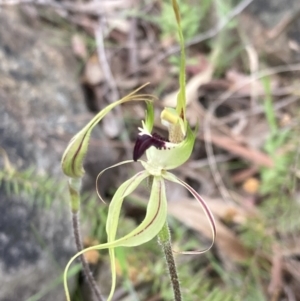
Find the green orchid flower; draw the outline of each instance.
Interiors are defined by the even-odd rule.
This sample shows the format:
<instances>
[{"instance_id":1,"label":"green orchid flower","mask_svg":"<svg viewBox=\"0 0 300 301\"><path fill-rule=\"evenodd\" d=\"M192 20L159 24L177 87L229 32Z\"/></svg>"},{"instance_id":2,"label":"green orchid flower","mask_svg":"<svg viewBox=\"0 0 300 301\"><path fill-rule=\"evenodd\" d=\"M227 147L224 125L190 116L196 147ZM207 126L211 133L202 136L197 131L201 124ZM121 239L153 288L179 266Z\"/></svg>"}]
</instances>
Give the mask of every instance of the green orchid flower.
<instances>
[{"instance_id":1,"label":"green orchid flower","mask_svg":"<svg viewBox=\"0 0 300 301\"><path fill-rule=\"evenodd\" d=\"M110 105L97 114L70 142L62 158L62 168L65 174L70 178L69 186L73 207L77 208L76 196L79 189L79 179L83 176L84 172L82 165L87 149L90 135L92 130L105 115L116 106L129 101L145 101L147 106L145 119L139 129L133 152L133 159L118 163L102 171L97 177L97 181L107 169L133 162L138 162L145 168L126 181L118 188L110 202L106 224L107 242L84 249L71 258L65 269L64 276L64 284L67 300L70 301L67 279L67 274L71 264L78 257L88 251L95 250L108 249L110 258L112 281L110 293L107 300L111 300L115 291L116 281L116 270L115 247L134 247L145 243L157 236L167 222L167 204L166 181L174 182L186 188L200 204L208 219L212 232L212 244L204 250L181 252L187 254L203 253L211 248L214 242L216 234L215 222L212 214L205 202L195 189L174 175L170 170L177 168L186 162L192 153L197 133L190 128L186 118L185 79L185 64L184 43L181 31L179 11L176 0L172 0L178 27L179 37L181 48L181 60L179 84L180 88L178 95L176 108L165 108L161 114L161 122L168 127L169 137L164 138L153 132L154 119L153 96L145 94L140 95L136 94L143 86L122 99ZM124 237L116 238L119 225L121 207L125 198L131 194L146 178L151 185L149 199L144 220L133 230ZM98 194L102 201L102 197Z\"/></svg>"},{"instance_id":2,"label":"green orchid flower","mask_svg":"<svg viewBox=\"0 0 300 301\"><path fill-rule=\"evenodd\" d=\"M187 124L186 134L185 138L179 143L174 143L169 141L152 132L154 120L153 107L151 102L147 101L147 117L142 123L133 152L133 160L129 160L118 163L104 170L98 175L98 179L108 169L128 163L136 161L140 162L145 169L138 173L126 181L118 188L110 202L106 225L107 238L107 242L99 245L88 248L78 253L71 259L66 267L64 281L67 294L67 300L70 301L67 284L67 272L72 262L80 255L90 250L95 250L108 249L109 251L112 276L112 285L110 294L107 300L111 300L115 289L116 281L115 247L133 247L147 242L154 238L161 230L165 223L167 218L167 210L166 181L174 182L184 187L198 200L208 219L212 230L212 243L207 249L198 251L186 252L181 252L187 254L201 253L210 249L214 242L216 231L213 215L200 195L189 185L177 177L169 171L185 163L189 158L192 152L196 135ZM150 178L152 183L150 195L144 220L132 231L123 237L117 239L116 235L119 224L120 214L121 209L124 199L129 195L147 178ZM164 121L175 120L168 126L178 128L181 134L181 121L176 118L180 118L175 111L167 112L171 114L175 116L168 116ZM80 153L80 148L84 143L78 143L77 139L70 141L75 145L76 143L78 152L74 151L74 154ZM88 125L78 137L82 137L91 129ZM145 152L146 160L140 159ZM139 100L144 100L145 95L139 98ZM89 123L93 125L98 123L94 122ZM133 100L138 99L136 96Z\"/></svg>"}]
</instances>

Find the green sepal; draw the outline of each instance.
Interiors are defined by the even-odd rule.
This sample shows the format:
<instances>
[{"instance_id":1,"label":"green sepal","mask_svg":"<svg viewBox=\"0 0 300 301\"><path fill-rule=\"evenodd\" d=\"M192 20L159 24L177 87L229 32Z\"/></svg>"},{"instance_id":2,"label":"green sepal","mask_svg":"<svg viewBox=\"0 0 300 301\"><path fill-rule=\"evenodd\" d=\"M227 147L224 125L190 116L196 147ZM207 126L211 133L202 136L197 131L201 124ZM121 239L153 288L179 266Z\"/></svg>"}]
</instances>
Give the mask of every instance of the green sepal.
<instances>
[{"instance_id":1,"label":"green sepal","mask_svg":"<svg viewBox=\"0 0 300 301\"><path fill-rule=\"evenodd\" d=\"M142 223L129 233L123 237L109 242L88 248L79 252L71 258L66 267L64 273L64 287L67 301L71 301L67 281L67 276L70 266L77 257L89 251L93 250L110 249L118 247L132 247L140 245L149 241L155 237L162 228L166 221L167 213L167 204L165 183L162 177L153 177L153 182L150 197L147 208L146 215ZM132 185L130 191L135 186L132 178L120 186L119 191L122 186L122 191L116 192L117 197L115 198L116 203L121 202L122 204L122 199L126 193L126 183L128 189L128 181L130 181ZM140 179L133 180L140 183ZM110 296L107 300L108 301L112 300ZM110 234L113 238L113 230Z\"/></svg>"},{"instance_id":2,"label":"green sepal","mask_svg":"<svg viewBox=\"0 0 300 301\"><path fill-rule=\"evenodd\" d=\"M151 102L146 102L147 107L145 113L145 121L142 121L143 129L145 129L149 132L147 133L151 133L153 128L154 122L154 110L153 103Z\"/></svg>"},{"instance_id":3,"label":"green sepal","mask_svg":"<svg viewBox=\"0 0 300 301\"><path fill-rule=\"evenodd\" d=\"M118 189L114 195L109 207L108 215L106 225L106 230L109 243L115 240L119 221L121 207L123 203L124 198L133 192L142 181L150 175L147 172L143 171L134 176L130 179L123 183ZM112 279L111 290L108 299L112 298L113 294L115 290L116 282L116 271L115 252L114 248L109 248L109 252L111 271Z\"/></svg>"},{"instance_id":4,"label":"green sepal","mask_svg":"<svg viewBox=\"0 0 300 301\"><path fill-rule=\"evenodd\" d=\"M188 251L178 252L176 253L187 254L199 254L204 253L211 249L213 247L216 237L216 224L212 213L210 209L203 198L201 197L195 189L180 179L175 176L174 174L167 172L166 172L162 174L163 178L169 181L179 184L187 189L199 203L208 220L212 233L212 239L211 243L207 248L200 250Z\"/></svg>"},{"instance_id":5,"label":"green sepal","mask_svg":"<svg viewBox=\"0 0 300 301\"><path fill-rule=\"evenodd\" d=\"M109 112L115 107L123 103L131 101L145 101L149 102L151 96L146 94L140 95L136 95L137 92L143 88L147 83L123 98L107 106L96 115L85 127L72 138L67 147L63 155L61 163L62 169L64 173L68 176L72 178L79 178L83 176L84 172L83 165L83 161L87 152L90 136L93 129L102 119Z\"/></svg>"}]
</instances>

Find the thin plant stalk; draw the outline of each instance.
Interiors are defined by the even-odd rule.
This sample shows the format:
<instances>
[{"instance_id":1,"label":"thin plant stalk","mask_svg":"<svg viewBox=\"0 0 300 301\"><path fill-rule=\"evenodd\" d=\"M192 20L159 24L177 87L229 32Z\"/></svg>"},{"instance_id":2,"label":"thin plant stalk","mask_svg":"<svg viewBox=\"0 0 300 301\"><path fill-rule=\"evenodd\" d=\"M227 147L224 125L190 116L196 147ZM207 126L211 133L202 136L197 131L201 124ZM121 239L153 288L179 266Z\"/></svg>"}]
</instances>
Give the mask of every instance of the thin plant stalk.
<instances>
[{"instance_id":1,"label":"thin plant stalk","mask_svg":"<svg viewBox=\"0 0 300 301\"><path fill-rule=\"evenodd\" d=\"M83 251L83 246L82 241L79 224L80 202L80 195L81 179L70 179L69 184L69 189L71 197L72 222L72 226L77 252ZM99 287L96 282L94 277L91 271L88 263L83 255L79 256L83 268L83 272L87 280L89 286L94 296L93 300L94 299L98 301L104 301Z\"/></svg>"},{"instance_id":2,"label":"thin plant stalk","mask_svg":"<svg viewBox=\"0 0 300 301\"><path fill-rule=\"evenodd\" d=\"M165 256L166 262L168 269L173 292L174 296L174 301L182 301L181 290L178 275L175 261L172 249L171 242L171 237L169 229L167 222L166 222L161 230L158 235L158 241L162 248L163 252Z\"/></svg>"}]
</instances>

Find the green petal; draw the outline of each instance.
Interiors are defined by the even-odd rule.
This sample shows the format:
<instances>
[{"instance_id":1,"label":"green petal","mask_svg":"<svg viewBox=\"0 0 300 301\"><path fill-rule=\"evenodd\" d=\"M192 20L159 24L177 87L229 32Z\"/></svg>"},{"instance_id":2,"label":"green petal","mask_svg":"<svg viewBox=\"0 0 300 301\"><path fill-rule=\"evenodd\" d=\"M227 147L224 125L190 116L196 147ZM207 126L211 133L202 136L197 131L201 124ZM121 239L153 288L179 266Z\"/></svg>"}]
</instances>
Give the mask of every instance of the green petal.
<instances>
[{"instance_id":1,"label":"green petal","mask_svg":"<svg viewBox=\"0 0 300 301\"><path fill-rule=\"evenodd\" d=\"M123 183L118 189L114 195L109 207L108 215L106 225L106 230L108 238L108 242L111 242L115 240L117 230L118 226L121 207L123 203L124 198L134 191L137 187L143 180L149 176L148 172L142 171L137 174L130 179ZM111 299L115 290L116 282L116 272L115 253L114 248L109 248L110 263L111 269L112 279L111 290L108 299L109 300Z\"/></svg>"},{"instance_id":2,"label":"green petal","mask_svg":"<svg viewBox=\"0 0 300 301\"><path fill-rule=\"evenodd\" d=\"M177 183L181 185L187 189L194 197L200 204L209 222L212 232L212 241L211 245L207 248L203 250L199 250L183 252L179 252L179 253L184 254L198 254L203 253L209 250L214 244L216 236L216 228L214 219L213 215L211 211L204 200L193 188L183 181L178 178L174 175L171 173L167 172L163 174L164 178L175 183Z\"/></svg>"},{"instance_id":3,"label":"green petal","mask_svg":"<svg viewBox=\"0 0 300 301\"><path fill-rule=\"evenodd\" d=\"M70 297L67 282L67 274L70 266L77 257L88 251L113 248L124 246L125 247L131 247L143 244L143 243L147 242L156 236L163 226L166 220L167 214L167 204L165 188L165 184L162 177L153 177L153 182L149 201L145 218L140 225L128 234L119 239L95 246L86 249L78 253L69 260L64 272L64 285L67 301L70 301ZM132 191L137 180L139 182L148 173L143 172L139 174L139 179L132 180L132 178L119 187L120 192L117 191L118 197L115 198L114 203L115 203L112 210L110 219L118 215L119 208L119 203L122 202L122 198L126 195L128 191ZM115 236L115 226L113 220L108 223L113 226L109 231L109 238ZM132 181L128 188L129 181ZM111 300L110 297L107 301Z\"/></svg>"},{"instance_id":4,"label":"green petal","mask_svg":"<svg viewBox=\"0 0 300 301\"><path fill-rule=\"evenodd\" d=\"M147 169L150 173L154 175L156 174L160 174L160 170L168 170L173 169L181 165L186 162L189 158L192 152L196 136L195 134L188 125L187 130L187 135L183 141L177 144L173 143L166 143L166 148L158 149L153 146L149 148L146 152L147 159L148 163L142 162L145 169Z\"/></svg>"},{"instance_id":5,"label":"green petal","mask_svg":"<svg viewBox=\"0 0 300 301\"><path fill-rule=\"evenodd\" d=\"M115 240L116 233L118 225L119 218L121 207L123 203L124 198L134 191L137 187L145 178L149 177L149 173L145 171L141 171L125 182L118 188L113 197L112 200L109 205L108 217L107 218L106 229L108 237L108 242Z\"/></svg>"},{"instance_id":6,"label":"green petal","mask_svg":"<svg viewBox=\"0 0 300 301\"><path fill-rule=\"evenodd\" d=\"M146 102L147 106L145 120L145 122L143 122L143 128L144 128L149 132L147 133L151 133L153 128L154 120L154 112L153 103L151 102Z\"/></svg>"},{"instance_id":7,"label":"green petal","mask_svg":"<svg viewBox=\"0 0 300 301\"><path fill-rule=\"evenodd\" d=\"M85 127L72 138L63 155L61 164L63 172L68 176L72 178L78 178L82 177L84 173L83 164L83 160L86 154L88 146L90 135L93 129L102 119L109 112L115 107L123 103L131 101L150 101L151 96L143 94L144 95L136 95L136 93L146 85L142 86L123 98L107 106L96 115Z\"/></svg>"}]
</instances>

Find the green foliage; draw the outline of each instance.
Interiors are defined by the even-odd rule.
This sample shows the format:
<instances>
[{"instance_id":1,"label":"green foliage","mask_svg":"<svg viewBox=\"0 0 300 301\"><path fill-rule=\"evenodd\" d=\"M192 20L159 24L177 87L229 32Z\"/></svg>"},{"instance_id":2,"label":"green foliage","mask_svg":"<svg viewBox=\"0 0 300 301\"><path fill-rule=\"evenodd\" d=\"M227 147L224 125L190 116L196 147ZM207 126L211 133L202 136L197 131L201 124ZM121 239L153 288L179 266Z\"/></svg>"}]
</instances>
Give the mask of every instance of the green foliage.
<instances>
[{"instance_id":1,"label":"green foliage","mask_svg":"<svg viewBox=\"0 0 300 301\"><path fill-rule=\"evenodd\" d=\"M268 250L270 251L272 244L274 240L273 236L269 235L266 230L267 227L265 219L261 218L257 218L253 219L249 219L246 224L242 225L240 228L240 236L239 236L244 246L248 248L250 250L256 250L260 248L263 248L264 250Z\"/></svg>"},{"instance_id":2,"label":"green foliage","mask_svg":"<svg viewBox=\"0 0 300 301\"><path fill-rule=\"evenodd\" d=\"M48 284L46 287L35 294L29 297L26 301L38 301L43 300L43 298L49 294L59 286L62 284L63 280L63 273L60 273L62 274ZM71 278L78 274L78 273L81 269L81 264L76 264L70 269L69 278Z\"/></svg>"},{"instance_id":3,"label":"green foliage","mask_svg":"<svg viewBox=\"0 0 300 301\"><path fill-rule=\"evenodd\" d=\"M117 248L116 251L116 256L120 266L122 273L123 274L125 279L124 286L127 290L128 291L130 296L130 300L134 301L138 301L140 300L134 287L134 285L131 279L130 278L130 269L126 255L128 255L125 253L127 253L125 248Z\"/></svg>"},{"instance_id":4,"label":"green foliage","mask_svg":"<svg viewBox=\"0 0 300 301\"><path fill-rule=\"evenodd\" d=\"M300 230L299 217L299 205L297 201L297 197L294 192L295 188L295 173L292 169L298 169L295 165L296 151L299 137L296 130L291 126L288 128L281 127L277 120L277 118L272 97L269 78L265 78L263 82L265 90L264 105L264 112L270 131L264 146L264 149L273 160L274 164L272 167L262 168L260 172L260 183L261 203L258 207L260 214L254 219L248 219L247 223L240 228L240 237L242 242L248 249L253 251L253 254L246 266L248 271L244 286L247 292L242 300L259 300L264 301L266 298L262 288L266 282L270 282L270 262L256 254L266 254L268 257L273 251L274 245L286 245L287 238L298 234Z\"/></svg>"},{"instance_id":5,"label":"green foliage","mask_svg":"<svg viewBox=\"0 0 300 301\"><path fill-rule=\"evenodd\" d=\"M99 241L104 241L108 238L106 238L105 226L107 218L108 209L108 205L101 202L96 194L87 193L82 195L82 199L81 216L83 221L89 223L89 228L90 226L91 231L89 235L93 238L95 238Z\"/></svg>"},{"instance_id":6,"label":"green foliage","mask_svg":"<svg viewBox=\"0 0 300 301\"><path fill-rule=\"evenodd\" d=\"M232 34L234 28L235 30L238 24L236 20L230 20L226 25L218 34L215 39L209 40L209 44L212 51L210 57L211 62L215 68L215 76L220 76L227 69L232 67L232 64L239 54L244 50L244 46L241 46L236 34ZM216 0L214 7L217 18L219 21L226 19L231 10L234 5L232 1L228 1Z\"/></svg>"},{"instance_id":7,"label":"green foliage","mask_svg":"<svg viewBox=\"0 0 300 301\"><path fill-rule=\"evenodd\" d=\"M205 0L201 1L197 0L179 0L178 3L180 11L181 17L181 23L183 35L187 41L188 40L194 37L200 31L201 23L206 15L211 5L212 0ZM162 0L161 12L160 17L156 20L161 29L163 39L164 38L173 36L177 29L177 25L174 21L174 15L171 1L167 0Z\"/></svg>"},{"instance_id":8,"label":"green foliage","mask_svg":"<svg viewBox=\"0 0 300 301\"><path fill-rule=\"evenodd\" d=\"M273 160L274 166L270 168L261 168L261 183L260 192L265 197L260 207L264 216L265 227L273 231L277 231L281 234L295 233L300 230L300 226L298 222L299 205L296 200L296 196L293 191L295 184L295 170L298 168L295 165L296 152L298 141L298 134L296 130L292 128L281 128L278 124L273 104L271 93L270 82L270 78L265 78L263 81L266 95L264 101L265 116L270 129L270 133L264 145L265 150Z\"/></svg>"},{"instance_id":9,"label":"green foliage","mask_svg":"<svg viewBox=\"0 0 300 301\"><path fill-rule=\"evenodd\" d=\"M275 112L274 110L272 97L271 92L271 85L270 78L266 77L262 79L262 81L264 88L265 92L264 107L265 115L270 128L272 134L274 134L277 132L278 128L276 120ZM269 153L270 151L274 152L275 149L270 149Z\"/></svg>"},{"instance_id":10,"label":"green foliage","mask_svg":"<svg viewBox=\"0 0 300 301\"><path fill-rule=\"evenodd\" d=\"M217 288L214 288L210 294L204 299L202 300L207 301L232 301L236 300L235 295L234 296L233 292L226 292Z\"/></svg>"},{"instance_id":11,"label":"green foliage","mask_svg":"<svg viewBox=\"0 0 300 301\"><path fill-rule=\"evenodd\" d=\"M270 134L265 143L264 148L273 160L274 164L273 168L263 168L261 172L261 178L262 182L261 189L261 193L265 195L270 193L279 195L280 191L283 187L288 188L293 182L289 176L290 167L295 157L294 150L284 150L285 146L293 142L293 133L291 129L280 128L278 127L271 95L270 80L266 77L263 82L264 84L266 96L264 102L265 115L270 129Z\"/></svg>"},{"instance_id":12,"label":"green foliage","mask_svg":"<svg viewBox=\"0 0 300 301\"><path fill-rule=\"evenodd\" d=\"M282 189L288 189L293 182L290 176L290 167L294 159L294 152L291 150L284 150L284 147L292 141L292 137L293 133L288 129L282 129L272 133L268 138L265 144L265 149L266 151L274 161L274 166L271 168L263 168L261 174L262 183L261 188L261 193L265 195L270 193L279 195Z\"/></svg>"},{"instance_id":13,"label":"green foliage","mask_svg":"<svg viewBox=\"0 0 300 301\"><path fill-rule=\"evenodd\" d=\"M18 195L23 196L33 201L35 200L39 200L38 204L42 205L49 208L54 200L61 197L66 186L63 182L58 182L55 178L48 175L41 175L37 174L34 168L28 168L24 170L17 170L13 169L9 170L5 169L0 171L0 187L3 187L8 195Z\"/></svg>"}]
</instances>

